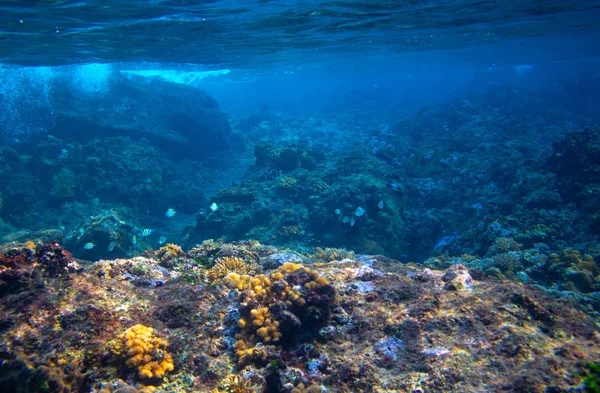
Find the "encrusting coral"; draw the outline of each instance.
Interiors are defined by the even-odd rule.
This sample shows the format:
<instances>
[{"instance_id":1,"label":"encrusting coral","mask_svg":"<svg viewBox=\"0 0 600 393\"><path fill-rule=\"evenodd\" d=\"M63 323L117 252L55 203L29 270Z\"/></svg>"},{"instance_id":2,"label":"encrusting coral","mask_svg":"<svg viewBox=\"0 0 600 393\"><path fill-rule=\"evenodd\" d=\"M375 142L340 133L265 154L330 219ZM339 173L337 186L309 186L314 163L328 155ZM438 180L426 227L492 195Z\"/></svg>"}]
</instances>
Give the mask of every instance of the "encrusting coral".
<instances>
[{"instance_id":1,"label":"encrusting coral","mask_svg":"<svg viewBox=\"0 0 600 393\"><path fill-rule=\"evenodd\" d=\"M174 364L171 355L167 352L168 342L166 339L158 337L154 334L154 329L140 324L137 324L125 331L121 336L123 342L125 354L129 358L126 362L127 366L138 369L139 378L162 378L168 372L174 370Z\"/></svg>"}]
</instances>

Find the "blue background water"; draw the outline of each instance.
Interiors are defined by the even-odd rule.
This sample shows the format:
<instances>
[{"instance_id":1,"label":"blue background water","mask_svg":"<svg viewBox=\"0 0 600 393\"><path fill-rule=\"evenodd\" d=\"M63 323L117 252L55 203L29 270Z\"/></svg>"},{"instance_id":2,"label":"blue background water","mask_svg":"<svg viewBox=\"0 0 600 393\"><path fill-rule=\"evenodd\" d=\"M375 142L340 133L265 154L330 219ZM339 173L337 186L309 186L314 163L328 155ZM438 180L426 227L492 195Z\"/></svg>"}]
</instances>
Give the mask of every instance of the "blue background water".
<instances>
[{"instance_id":1,"label":"blue background water","mask_svg":"<svg viewBox=\"0 0 600 393\"><path fill-rule=\"evenodd\" d=\"M517 204L522 195L508 197L511 184L522 184L518 169L533 163L541 174L553 140L599 122L600 60L600 1L524 1L510 2L446 1L209 1L205 2L171 1L55 1L32 3L5 1L0 4L0 133L3 146L13 148L18 159L5 152L0 185L4 203L1 212L4 240L15 239L14 233L60 228L61 235L79 254L91 258L104 256L120 218L112 217L103 237L89 231L112 209L119 209L129 227L118 229L129 241L116 249L128 255L159 245L159 233L174 242L190 245L207 237L256 238L266 242L288 237L285 244L333 245L360 249L376 226L392 229L381 236L379 251L402 257L423 259L456 242L471 227L486 231L490 222L516 213L497 207L499 193L508 198L502 204ZM311 195L260 195L252 191L260 206L230 200L224 189L242 190L246 180L275 190L279 181L315 182L316 177L341 194L336 205L329 199L323 206L334 222L317 222L307 201ZM371 194L368 185L342 183L347 169L358 183L363 175L387 185L391 200L399 206L387 220L370 222L373 227L338 227L333 211L338 205L352 211L364 205L372 221L379 199L387 200L380 190ZM296 153L317 156L309 181L293 170L255 165L257 144L263 138L274 143L271 154L303 139L314 150ZM221 149L219 131L198 131L193 137L187 118L168 118L170 135L147 119L165 109L167 101L153 100L158 94L173 94L171 102L196 103L190 88L207 92L219 105L204 97L202 103L181 110L198 123L222 124L226 141ZM470 145L476 135L496 152L507 146L523 154L505 177L495 175L495 167L511 166L510 156L489 167L477 153L463 162L459 145ZM344 167L341 162L362 147L363 158L381 160L372 167ZM591 244L598 235L587 227L568 239L561 237L560 245ZM480 166L491 177L473 191L469 182L452 180L475 173ZM581 206L571 206L564 190L559 210L586 214ZM428 165L432 162L444 165L460 161L460 175ZM480 213L456 213L461 198ZM182 153L180 135L199 149ZM102 244L103 251L93 255L83 246L88 243ZM153 229L154 237L136 242L145 227ZM450 198L423 196L429 186ZM178 209L176 221L164 218L166 208ZM515 236L518 231L504 228L498 235ZM381 158L380 151L394 145L391 155ZM477 250L456 244L453 252ZM490 183L504 191L483 191ZM482 132L468 124L483 121ZM220 110L225 117L205 120ZM437 136L457 141L435 143ZM219 206L212 216L209 206L215 201ZM151 159L142 154L151 147L154 155ZM209 162L203 158L219 151ZM444 211L459 214L450 219ZM222 223L236 223L235 230ZM415 193L401 191L414 186Z\"/></svg>"}]
</instances>

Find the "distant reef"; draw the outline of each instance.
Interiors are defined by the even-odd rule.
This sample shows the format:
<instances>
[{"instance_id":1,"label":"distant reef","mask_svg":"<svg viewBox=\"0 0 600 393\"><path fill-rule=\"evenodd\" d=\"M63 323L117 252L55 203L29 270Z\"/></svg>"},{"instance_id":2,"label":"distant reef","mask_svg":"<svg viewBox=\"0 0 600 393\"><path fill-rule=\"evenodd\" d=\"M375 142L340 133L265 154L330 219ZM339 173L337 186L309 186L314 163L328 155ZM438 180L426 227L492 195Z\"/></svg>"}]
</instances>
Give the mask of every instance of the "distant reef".
<instances>
[{"instance_id":1,"label":"distant reef","mask_svg":"<svg viewBox=\"0 0 600 393\"><path fill-rule=\"evenodd\" d=\"M191 158L200 160L228 149L231 142L231 128L227 115L221 111L217 102L202 90L182 84L176 84L164 81L159 78L150 78L118 76L111 80L109 92L91 93L59 78L53 82L52 94L49 99L49 105L55 117L55 126L49 132L58 138L80 142L86 142L98 137L125 136L136 138L144 137L159 149L169 152L174 159Z\"/></svg>"},{"instance_id":2,"label":"distant reef","mask_svg":"<svg viewBox=\"0 0 600 393\"><path fill-rule=\"evenodd\" d=\"M547 392L592 391L599 378L600 335L597 321L582 311L577 300L556 300L541 289L505 280L492 280L460 262L439 270L378 256L357 255L340 249L320 249L312 253L297 253L252 241L229 243L206 241L186 251L171 243L138 257L91 262L74 259L59 243L30 241L0 245L0 392L134 393L139 392L379 392Z\"/></svg>"},{"instance_id":3,"label":"distant reef","mask_svg":"<svg viewBox=\"0 0 600 393\"><path fill-rule=\"evenodd\" d=\"M199 90L162 81L115 80L113 90L122 94L78 93L72 84L56 88L54 104L63 120L53 131L16 145L0 147L0 235L5 242L33 239L61 242L77 257L91 260L133 257L171 241L188 248L210 238L232 241L251 239L303 252L304 248L335 247L445 268L458 260L478 267L492 275L539 285L561 284L554 289L592 293L598 290L596 269L574 263L586 271L573 281L562 266L559 273L544 276L550 256L571 249L598 262L600 255L600 156L600 130L597 119L564 102L551 87L517 91L500 86L427 107L407 116L396 113L382 119L369 112L355 111L291 115L265 108L249 113L222 114L214 100ZM197 120L193 142L156 142L170 137L169 118L176 112ZM79 118L91 123L79 129Z\"/></svg>"}]
</instances>

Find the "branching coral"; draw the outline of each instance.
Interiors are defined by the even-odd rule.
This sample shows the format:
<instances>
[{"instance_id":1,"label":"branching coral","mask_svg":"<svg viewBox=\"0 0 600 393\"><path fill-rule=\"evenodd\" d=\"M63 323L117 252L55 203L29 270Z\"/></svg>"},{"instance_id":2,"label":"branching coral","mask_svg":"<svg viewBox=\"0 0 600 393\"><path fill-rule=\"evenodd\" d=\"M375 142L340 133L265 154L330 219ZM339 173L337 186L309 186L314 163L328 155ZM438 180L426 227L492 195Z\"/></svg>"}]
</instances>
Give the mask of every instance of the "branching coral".
<instances>
[{"instance_id":1,"label":"branching coral","mask_svg":"<svg viewBox=\"0 0 600 393\"><path fill-rule=\"evenodd\" d=\"M219 389L215 389L210 393L249 393L255 391L252 387L252 385L250 381L237 374L231 374L222 380L219 385Z\"/></svg>"},{"instance_id":2,"label":"branching coral","mask_svg":"<svg viewBox=\"0 0 600 393\"><path fill-rule=\"evenodd\" d=\"M212 283L219 281L229 274L233 273L245 275L250 274L255 274L258 269L256 265L246 263L241 258L233 257L224 257L216 260L216 262L214 266L206 272L206 280Z\"/></svg>"},{"instance_id":3,"label":"branching coral","mask_svg":"<svg viewBox=\"0 0 600 393\"><path fill-rule=\"evenodd\" d=\"M521 259L519 254L514 252L507 252L501 253L496 255L492 258L494 266L498 267L502 271L511 271L516 272L522 269L522 264Z\"/></svg>"}]
</instances>

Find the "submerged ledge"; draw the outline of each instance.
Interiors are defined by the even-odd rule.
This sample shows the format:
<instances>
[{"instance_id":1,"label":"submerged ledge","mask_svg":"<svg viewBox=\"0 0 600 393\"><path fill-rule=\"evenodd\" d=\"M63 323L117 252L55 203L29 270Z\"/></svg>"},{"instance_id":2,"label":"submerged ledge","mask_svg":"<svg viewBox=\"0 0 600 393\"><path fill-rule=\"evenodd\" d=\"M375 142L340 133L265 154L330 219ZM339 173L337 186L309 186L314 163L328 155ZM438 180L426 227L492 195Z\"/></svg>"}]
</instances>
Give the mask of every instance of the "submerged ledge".
<instances>
[{"instance_id":1,"label":"submerged ledge","mask_svg":"<svg viewBox=\"0 0 600 393\"><path fill-rule=\"evenodd\" d=\"M0 246L0 373L1 391L103 392L351 392L474 392L491 391L564 392L582 386L587 363L599 360L600 342L596 320L564 300L554 299L539 288L503 280L491 281L458 263L441 272L379 256L356 255L339 249L320 249L315 255L302 255L251 241L228 243L206 242L186 252L172 244L138 257L94 262L77 261L57 243L11 243Z\"/></svg>"}]
</instances>

